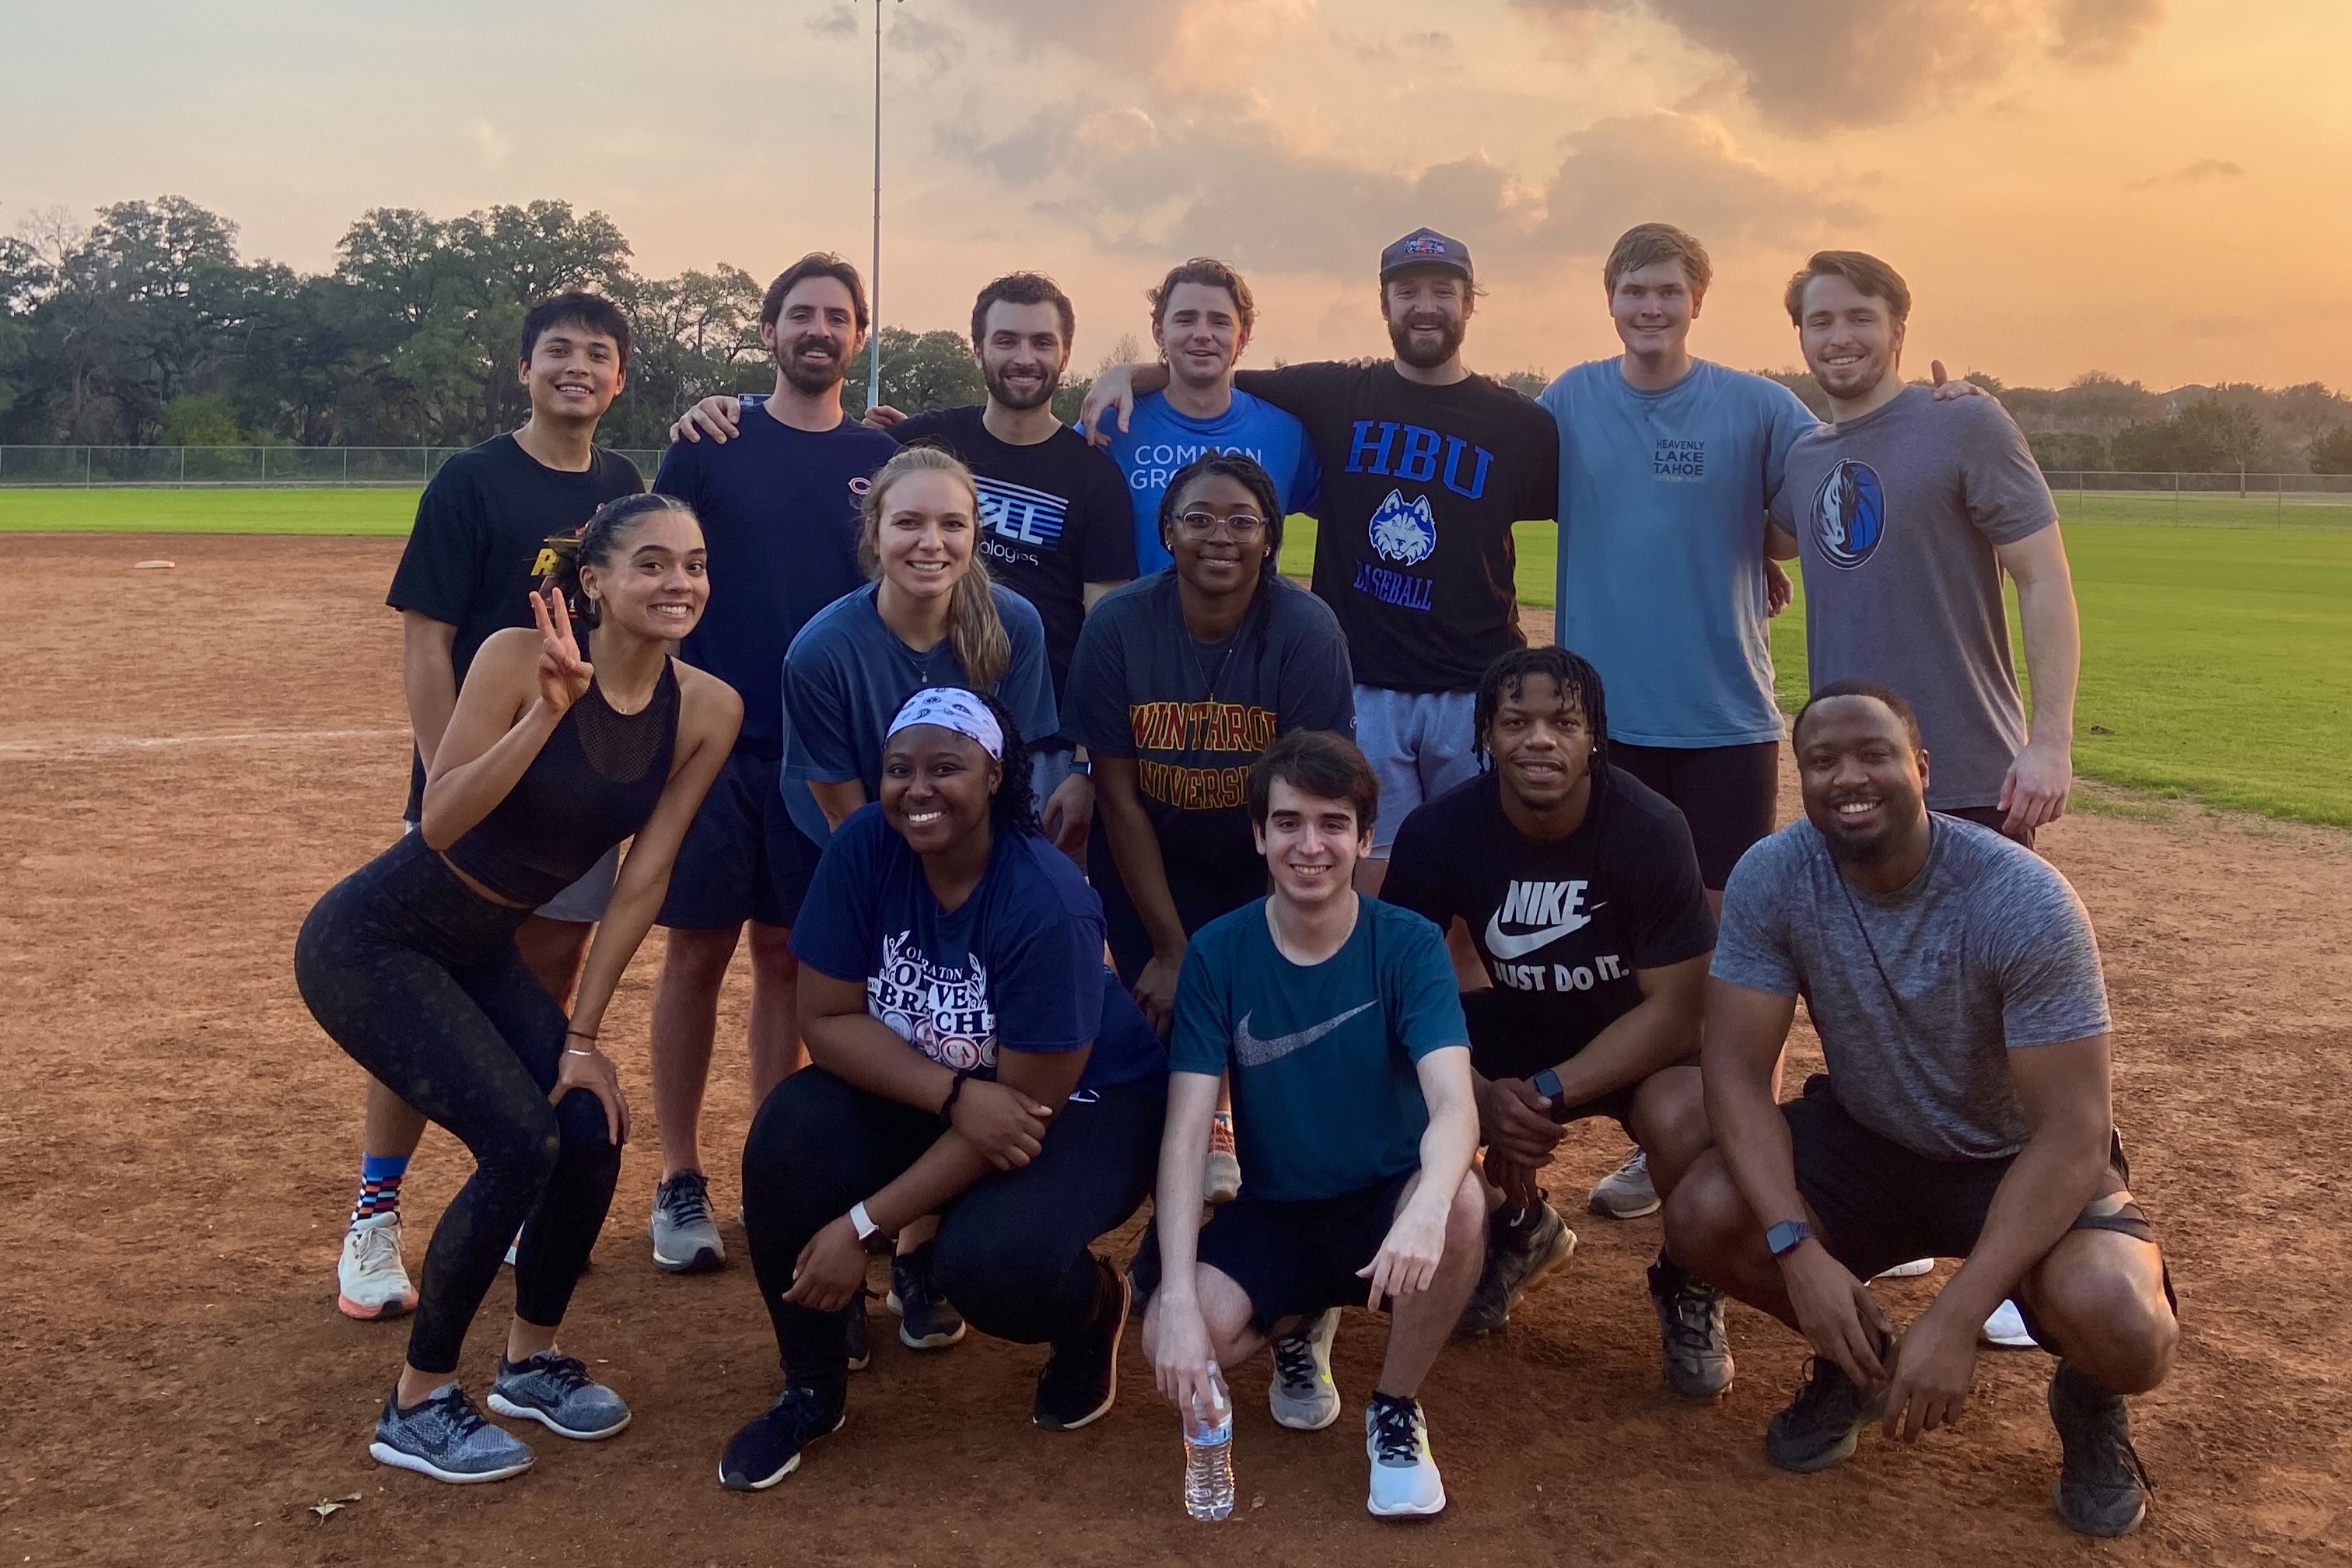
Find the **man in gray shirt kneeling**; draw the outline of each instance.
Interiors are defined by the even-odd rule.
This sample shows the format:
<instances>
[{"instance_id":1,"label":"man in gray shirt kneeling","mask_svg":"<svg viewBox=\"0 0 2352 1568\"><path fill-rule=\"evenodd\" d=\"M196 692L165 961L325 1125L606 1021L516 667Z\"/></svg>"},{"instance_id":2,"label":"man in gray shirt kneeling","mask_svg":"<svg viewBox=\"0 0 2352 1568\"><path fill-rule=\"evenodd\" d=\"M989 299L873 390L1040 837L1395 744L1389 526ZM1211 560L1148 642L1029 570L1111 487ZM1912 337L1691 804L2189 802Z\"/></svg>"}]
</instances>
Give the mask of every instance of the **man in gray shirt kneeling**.
<instances>
[{"instance_id":1,"label":"man in gray shirt kneeling","mask_svg":"<svg viewBox=\"0 0 2352 1568\"><path fill-rule=\"evenodd\" d=\"M1926 809L1930 759L1910 705L1889 687L1847 679L1818 689L1791 731L1807 817L1754 846L1729 878L1709 983L1702 1050L1704 1093L1717 1140L1666 1203L1666 1252L1680 1267L1798 1330L1817 1352L1808 1383L1767 1429L1766 1457L1781 1468L1809 1472L1843 1461L1871 1421L1906 1441L1958 1419L1970 1389L1979 1326L2003 1299L2015 1300L2035 1341L2061 1359L2047 1396L2064 1457L2053 1500L2064 1523L2088 1535L2122 1535L2146 1517L2147 1480L2131 1445L2123 1395L2149 1391L2167 1376L2178 1336L2170 1281L2147 1219L2133 1200L2108 1099L2111 1027L2097 948L2085 912L2063 876L2031 851L1989 829ZM1897 1336L1864 1283L1891 1265L1920 1256L1965 1259L1926 1312ZM1829 1068L1787 1106L1774 1104L1775 1072L1801 994Z\"/></svg>"}]
</instances>

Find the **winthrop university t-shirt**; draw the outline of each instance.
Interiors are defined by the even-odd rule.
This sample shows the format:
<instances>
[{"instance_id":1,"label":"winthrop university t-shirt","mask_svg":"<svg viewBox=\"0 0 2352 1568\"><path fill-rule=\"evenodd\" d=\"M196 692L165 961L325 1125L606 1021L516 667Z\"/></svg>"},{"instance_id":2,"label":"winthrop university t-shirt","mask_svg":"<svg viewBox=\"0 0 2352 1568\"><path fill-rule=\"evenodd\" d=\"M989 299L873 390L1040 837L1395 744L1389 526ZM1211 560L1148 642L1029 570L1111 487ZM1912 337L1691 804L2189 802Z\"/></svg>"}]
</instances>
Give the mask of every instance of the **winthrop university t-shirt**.
<instances>
[{"instance_id":1,"label":"winthrop university t-shirt","mask_svg":"<svg viewBox=\"0 0 2352 1568\"><path fill-rule=\"evenodd\" d=\"M457 628L450 655L459 689L480 645L495 631L534 625L529 598L537 580L532 569L546 537L576 530L604 502L643 491L644 479L629 459L602 447L593 449L589 469L576 473L550 468L530 457L509 432L446 458L425 490L385 602L395 609L413 610ZM407 821L419 821L425 764L413 753Z\"/></svg>"},{"instance_id":2,"label":"winthrop university t-shirt","mask_svg":"<svg viewBox=\"0 0 2352 1568\"><path fill-rule=\"evenodd\" d=\"M1514 521L1553 517L1559 503L1559 438L1552 417L1530 400L1479 374L1444 387L1407 382L1389 361L1369 368L1319 363L1240 374L1235 384L1299 417L1324 471L1312 586L1332 606L1348 638L1356 681L1370 687L1412 692L1471 691L1496 656L1524 645L1516 599Z\"/></svg>"},{"instance_id":3,"label":"winthrop university t-shirt","mask_svg":"<svg viewBox=\"0 0 2352 1568\"><path fill-rule=\"evenodd\" d=\"M1556 642L1590 658L1604 679L1612 735L1636 745L1694 748L1778 742L1782 734L1768 630L1763 540L1769 499L1780 489L1787 453L1818 422L1790 391L1770 380L1700 360L1674 386L1652 393L1628 384L1618 358L1579 364L1558 378L1538 399L1559 425L1560 485Z\"/></svg>"},{"instance_id":4,"label":"winthrop university t-shirt","mask_svg":"<svg viewBox=\"0 0 2352 1568\"><path fill-rule=\"evenodd\" d=\"M1491 1075L1531 1076L1575 1054L1643 999L1636 971L1685 962L1709 951L1716 934L1688 827L1680 810L1622 770L1609 766L1597 775L1584 823L1564 840L1542 844L1525 837L1504 814L1498 777L1484 773L1417 808L1400 828L1381 899L1417 912L1444 931L1457 916L1464 920L1493 986L1494 1016L1507 1038L1478 1041L1480 1067Z\"/></svg>"},{"instance_id":5,"label":"winthrop university t-shirt","mask_svg":"<svg viewBox=\"0 0 2352 1568\"><path fill-rule=\"evenodd\" d=\"M1287 513L1312 511L1318 504L1321 475L1315 454L1297 418L1244 392L1232 391L1227 410L1213 418L1199 418L1176 410L1159 391L1137 398L1125 431L1118 429L1115 416L1110 421L1108 454L1121 470L1129 490L1137 564L1144 574L1167 567L1173 559L1160 537L1159 514L1167 485L1176 473L1201 458L1218 453L1249 456L1269 473Z\"/></svg>"},{"instance_id":6,"label":"winthrop university t-shirt","mask_svg":"<svg viewBox=\"0 0 2352 1568\"><path fill-rule=\"evenodd\" d=\"M1437 928L1409 911L1360 895L1355 929L1338 952L1317 965L1295 965L1275 946L1263 897L1208 923L1193 935L1180 973L1170 1069L1208 1075L1230 1073L1237 1148L1254 1198L1286 1202L1332 1198L1360 1191L1417 1167L1429 1114L1414 1065L1433 1050L1469 1043L1450 960Z\"/></svg>"},{"instance_id":7,"label":"winthrop university t-shirt","mask_svg":"<svg viewBox=\"0 0 2352 1568\"><path fill-rule=\"evenodd\" d=\"M2005 775L2027 740L2022 704L2012 660L1995 547L2022 540L2057 522L2057 508L2022 434L1993 398L1968 397L1938 402L1927 388L1915 386L1861 419L1815 427L1793 445L1771 513L1799 542L1804 581L1810 688L1853 677L1880 681L1902 693L1916 710L1931 761L1928 805L1940 810L1996 805Z\"/></svg>"},{"instance_id":8,"label":"winthrop university t-shirt","mask_svg":"<svg viewBox=\"0 0 2352 1568\"><path fill-rule=\"evenodd\" d=\"M1176 573L1171 567L1105 595L1081 632L1064 713L1064 728L1097 757L1135 757L1140 795L1164 857L1225 867L1257 859L1246 806L1252 765L1278 736L1301 728L1353 733L1353 693L1347 647L1331 610L1312 595L1278 577L1258 586L1261 596L1233 634L1213 645L1196 641L1184 623Z\"/></svg>"},{"instance_id":9,"label":"winthrop university t-shirt","mask_svg":"<svg viewBox=\"0 0 2352 1568\"><path fill-rule=\"evenodd\" d=\"M993 1080L1000 1049L1055 1054L1093 1046L1077 1089L1095 1089L1165 1075L1165 1051L1132 999L1101 962L1102 920L1098 899L1068 859L1034 834L999 834L978 885L954 911L941 909L916 854L884 817L878 804L870 804L846 818L821 859L791 944L796 957L831 977L866 984L869 1012L911 1047L941 1066Z\"/></svg>"},{"instance_id":10,"label":"winthrop university t-shirt","mask_svg":"<svg viewBox=\"0 0 2352 1568\"><path fill-rule=\"evenodd\" d=\"M1802 820L1758 843L1728 879L1712 976L1758 992L1803 997L1822 1045L1838 1103L1864 1126L1931 1159L1993 1159L2017 1153L2029 1138L2006 1058L2006 1050L2079 1040L2111 1030L2099 953L2087 915L2064 877L2029 849L1974 823L1935 814L1930 857L1918 877L1896 894L1882 897L1845 882L1817 830Z\"/></svg>"}]
</instances>

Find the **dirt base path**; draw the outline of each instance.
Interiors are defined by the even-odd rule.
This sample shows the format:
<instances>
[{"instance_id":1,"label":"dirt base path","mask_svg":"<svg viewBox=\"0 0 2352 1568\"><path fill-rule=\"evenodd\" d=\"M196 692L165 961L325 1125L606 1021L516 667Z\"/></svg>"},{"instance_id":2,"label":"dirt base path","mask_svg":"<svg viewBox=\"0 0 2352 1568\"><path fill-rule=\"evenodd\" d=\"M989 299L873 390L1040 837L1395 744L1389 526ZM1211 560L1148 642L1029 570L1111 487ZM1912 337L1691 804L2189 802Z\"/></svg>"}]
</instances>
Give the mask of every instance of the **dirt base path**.
<instances>
[{"instance_id":1,"label":"dirt base path","mask_svg":"<svg viewBox=\"0 0 2352 1568\"><path fill-rule=\"evenodd\" d=\"M875 1368L854 1382L850 1424L775 1492L739 1498L715 1484L719 1447L775 1390L774 1351L744 1261L716 1276L673 1279L652 1269L641 1229L656 1171L643 1040L658 938L639 957L607 1023L642 1129L565 1337L636 1409L624 1438L588 1447L534 1434L539 1468L509 1485L455 1489L380 1468L364 1450L406 1331L341 1319L331 1273L354 1175L361 1075L307 1017L289 973L293 932L316 896L392 839L405 767L395 618L379 604L398 541L12 536L0 548L0 1562L122 1563L1769 1563L2340 1561L2352 1550L2343 1284L2352 1262L2342 1124L2352 1096L2351 838L2119 801L2067 818L2044 841L2097 921L2120 1027L2116 1093L2137 1182L2171 1253L2185 1322L2178 1376L2134 1408L2137 1445L2161 1488L2143 1534L2099 1550L2068 1537L2047 1503L2058 1450L2042 1405L2045 1356L1988 1352L1962 1428L1904 1450L1868 1437L1853 1463L1808 1479L1771 1471L1759 1436L1800 1375L1799 1343L1766 1320L1735 1310L1738 1386L1716 1409L1683 1408L1662 1394L1643 1275L1658 1227L1582 1217L1583 1191L1625 1152L1613 1130L1580 1126L1549 1184L1584 1238L1575 1261L1494 1341L1448 1352L1425 1394L1453 1506L1433 1525L1384 1528L1365 1518L1359 1414L1377 1363L1378 1325L1350 1312L1337 1356L1347 1415L1319 1436L1276 1429L1246 1369L1236 1448L1244 1507L1223 1531L1189 1525L1179 1509L1180 1441L1130 1336L1118 1408L1085 1434L1043 1435L1026 1418L1040 1352L973 1338L945 1355L905 1352L877 1316ZM719 1211L732 1215L745 1121L740 970L726 995L707 1132ZM436 1130L407 1182L411 1264L468 1161ZM501 1283L467 1349L467 1380L484 1388L509 1296ZM1928 1300L1934 1281L1881 1287L1899 1320ZM323 1521L311 1504L358 1495Z\"/></svg>"}]
</instances>

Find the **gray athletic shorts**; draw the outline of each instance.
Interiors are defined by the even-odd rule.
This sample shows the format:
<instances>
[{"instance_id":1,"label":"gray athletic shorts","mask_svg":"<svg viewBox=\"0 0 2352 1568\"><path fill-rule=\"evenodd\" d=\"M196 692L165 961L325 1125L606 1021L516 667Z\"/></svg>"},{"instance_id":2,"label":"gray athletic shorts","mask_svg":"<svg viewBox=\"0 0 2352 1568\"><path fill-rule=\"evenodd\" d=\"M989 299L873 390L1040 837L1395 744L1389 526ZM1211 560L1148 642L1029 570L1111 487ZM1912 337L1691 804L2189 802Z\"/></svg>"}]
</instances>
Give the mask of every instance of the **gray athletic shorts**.
<instances>
[{"instance_id":1,"label":"gray athletic shorts","mask_svg":"<svg viewBox=\"0 0 2352 1568\"><path fill-rule=\"evenodd\" d=\"M1477 773L1473 731L1474 692L1408 692L1360 685L1354 687L1355 738L1380 780L1381 793L1372 856L1386 859L1403 820L1414 808Z\"/></svg>"},{"instance_id":2,"label":"gray athletic shorts","mask_svg":"<svg viewBox=\"0 0 2352 1568\"><path fill-rule=\"evenodd\" d=\"M622 847L616 845L575 882L564 889L534 911L540 917L552 921L587 924L600 920L611 895L616 877ZM417 831L417 823L403 821L403 836Z\"/></svg>"}]
</instances>

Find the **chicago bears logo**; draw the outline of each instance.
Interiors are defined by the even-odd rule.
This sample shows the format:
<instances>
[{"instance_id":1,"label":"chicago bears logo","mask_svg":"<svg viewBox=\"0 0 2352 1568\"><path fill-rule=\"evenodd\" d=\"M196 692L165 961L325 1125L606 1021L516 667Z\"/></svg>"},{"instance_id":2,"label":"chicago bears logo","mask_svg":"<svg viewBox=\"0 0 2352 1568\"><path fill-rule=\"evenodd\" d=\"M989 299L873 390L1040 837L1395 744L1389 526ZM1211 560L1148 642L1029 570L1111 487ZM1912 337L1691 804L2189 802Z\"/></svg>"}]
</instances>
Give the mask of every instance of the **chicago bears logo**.
<instances>
[{"instance_id":1,"label":"chicago bears logo","mask_svg":"<svg viewBox=\"0 0 2352 1568\"><path fill-rule=\"evenodd\" d=\"M1831 565L1844 569L1857 568L1872 555L1885 535L1885 495L1877 474L1866 464L1852 458L1841 460L1824 479L1814 498L1812 523L1816 543Z\"/></svg>"},{"instance_id":2,"label":"chicago bears logo","mask_svg":"<svg viewBox=\"0 0 2352 1568\"><path fill-rule=\"evenodd\" d=\"M1418 564L1433 553L1437 539L1433 512L1426 496L1417 496L1410 504L1404 501L1399 490L1392 489L1371 516L1369 539L1376 552L1384 559L1407 565Z\"/></svg>"}]
</instances>

